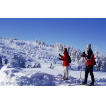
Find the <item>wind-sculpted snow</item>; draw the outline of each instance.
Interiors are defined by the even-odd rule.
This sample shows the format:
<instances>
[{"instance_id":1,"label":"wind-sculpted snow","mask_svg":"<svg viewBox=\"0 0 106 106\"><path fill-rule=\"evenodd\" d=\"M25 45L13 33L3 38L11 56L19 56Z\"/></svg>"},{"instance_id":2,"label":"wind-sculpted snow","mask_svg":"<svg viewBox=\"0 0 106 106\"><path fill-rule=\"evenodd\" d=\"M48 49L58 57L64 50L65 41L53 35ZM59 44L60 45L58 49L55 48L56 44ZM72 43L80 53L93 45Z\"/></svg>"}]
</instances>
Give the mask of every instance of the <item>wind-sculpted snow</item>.
<instances>
[{"instance_id":1,"label":"wind-sculpted snow","mask_svg":"<svg viewBox=\"0 0 106 106\"><path fill-rule=\"evenodd\" d=\"M26 69L18 68L8 68L8 66L5 66L1 68L0 73L0 85L3 86L67 86L71 84L78 84L78 83L83 81L85 79L83 78L79 79L79 77L74 77L75 76L70 75L69 78L69 80L63 80L62 78L62 74L58 73L59 74L52 74L46 73L45 69L46 70L51 71L55 71L55 69L43 68L41 69L45 71L44 72L40 71L38 71L35 69L31 70L33 69L24 70ZM96 81L95 82L100 86L106 86L106 78L95 78ZM78 76L79 72L80 71L74 71L78 74L76 75ZM90 80L88 80L88 83L90 83ZM40 68L39 70L41 70ZM71 73L72 75L72 72Z\"/></svg>"},{"instance_id":2,"label":"wind-sculpted snow","mask_svg":"<svg viewBox=\"0 0 106 106\"><path fill-rule=\"evenodd\" d=\"M77 79L71 76L68 78L71 80L67 81L64 81L62 78L62 74L55 75L46 73L44 72L34 72L34 70L31 74L30 72L29 74L30 70L28 71L24 71L26 70L18 68L16 69L17 68L13 68L11 69L7 67L9 66L6 66L2 67L0 71L0 75L3 77L0 83L0 85L4 85L7 86L11 85L20 86L54 86L65 85L73 83L76 83L80 80L78 79ZM50 68L49 70L51 71Z\"/></svg>"}]
</instances>

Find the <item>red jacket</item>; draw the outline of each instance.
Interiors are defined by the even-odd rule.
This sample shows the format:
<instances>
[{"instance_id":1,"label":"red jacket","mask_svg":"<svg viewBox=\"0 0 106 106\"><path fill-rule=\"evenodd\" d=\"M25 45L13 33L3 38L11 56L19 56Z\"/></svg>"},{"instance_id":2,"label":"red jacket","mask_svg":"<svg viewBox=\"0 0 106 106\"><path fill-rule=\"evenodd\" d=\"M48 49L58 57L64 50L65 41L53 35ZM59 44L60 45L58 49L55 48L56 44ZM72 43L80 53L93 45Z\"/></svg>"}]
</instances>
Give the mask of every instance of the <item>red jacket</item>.
<instances>
[{"instance_id":1,"label":"red jacket","mask_svg":"<svg viewBox=\"0 0 106 106\"><path fill-rule=\"evenodd\" d=\"M63 66L69 66L68 57L68 52L66 52L65 51L64 56L59 56L61 57L63 62Z\"/></svg>"},{"instance_id":2,"label":"red jacket","mask_svg":"<svg viewBox=\"0 0 106 106\"><path fill-rule=\"evenodd\" d=\"M89 65L94 65L94 60L95 62L94 56L93 52L90 59L87 59L87 57L84 58L88 61L86 63L87 67ZM88 56L88 55L87 54L87 56Z\"/></svg>"}]
</instances>

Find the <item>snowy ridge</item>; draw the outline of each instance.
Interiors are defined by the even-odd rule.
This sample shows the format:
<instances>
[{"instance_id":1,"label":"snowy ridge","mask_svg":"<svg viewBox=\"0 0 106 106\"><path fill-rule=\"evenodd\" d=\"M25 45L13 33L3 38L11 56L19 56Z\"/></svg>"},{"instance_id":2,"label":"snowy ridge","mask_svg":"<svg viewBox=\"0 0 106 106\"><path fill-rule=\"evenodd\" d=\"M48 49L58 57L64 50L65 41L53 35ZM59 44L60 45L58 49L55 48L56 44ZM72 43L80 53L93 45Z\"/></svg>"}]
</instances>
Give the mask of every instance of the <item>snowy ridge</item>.
<instances>
[{"instance_id":1,"label":"snowy ridge","mask_svg":"<svg viewBox=\"0 0 106 106\"><path fill-rule=\"evenodd\" d=\"M51 63L56 64L57 58L59 56L55 56L57 55L55 50L56 49L51 46L45 45L47 46L34 42L24 41L9 39L0 39L0 54L3 59L4 61L4 59L8 59L9 61L9 63L11 63L13 58L14 58L14 55L16 55L24 57L26 61L26 65L25 67L29 66L30 65L32 67L31 65L35 65L34 64L39 62L42 63L48 62Z\"/></svg>"}]
</instances>

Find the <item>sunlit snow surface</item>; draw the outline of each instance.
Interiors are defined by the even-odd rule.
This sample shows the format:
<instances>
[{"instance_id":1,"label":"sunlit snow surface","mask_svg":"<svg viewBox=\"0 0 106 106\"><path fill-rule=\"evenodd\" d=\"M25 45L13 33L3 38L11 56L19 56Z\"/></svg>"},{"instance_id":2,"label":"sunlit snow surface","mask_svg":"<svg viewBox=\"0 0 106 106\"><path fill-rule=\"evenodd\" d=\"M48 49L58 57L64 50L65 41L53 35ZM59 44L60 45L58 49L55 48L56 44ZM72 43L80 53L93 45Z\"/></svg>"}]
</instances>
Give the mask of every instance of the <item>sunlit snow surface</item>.
<instances>
[{"instance_id":1,"label":"sunlit snow surface","mask_svg":"<svg viewBox=\"0 0 106 106\"><path fill-rule=\"evenodd\" d=\"M45 67L41 68L37 68L31 69L33 68L28 69L22 68L8 68L8 66L3 66L0 71L0 85L3 86L68 86L70 84L78 84L78 83L83 81L84 79L84 71L82 71L81 76L81 80L80 77L80 71L75 71L69 70L69 80L63 80L62 78L63 68L62 66L58 66L53 69L51 69L45 65ZM96 82L95 80L95 84L96 83L100 86L106 86L106 77L105 73L101 72L94 72ZM91 78L89 74L88 81L89 84L91 82Z\"/></svg>"}]
</instances>

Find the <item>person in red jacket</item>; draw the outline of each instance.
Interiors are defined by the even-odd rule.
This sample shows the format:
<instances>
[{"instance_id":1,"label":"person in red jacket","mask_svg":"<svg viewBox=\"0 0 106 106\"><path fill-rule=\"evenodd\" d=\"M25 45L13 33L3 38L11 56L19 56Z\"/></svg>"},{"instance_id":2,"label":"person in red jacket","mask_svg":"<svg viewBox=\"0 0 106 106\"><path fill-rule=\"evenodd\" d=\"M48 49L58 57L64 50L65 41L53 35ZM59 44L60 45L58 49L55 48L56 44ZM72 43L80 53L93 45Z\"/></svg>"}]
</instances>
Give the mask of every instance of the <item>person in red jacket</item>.
<instances>
[{"instance_id":1,"label":"person in red jacket","mask_svg":"<svg viewBox=\"0 0 106 106\"><path fill-rule=\"evenodd\" d=\"M59 54L59 56L62 58L58 58L63 61L63 69L64 67L63 74L63 78L64 80L68 80L68 75L69 77L68 73L69 75L68 70L69 64L68 55L69 55L67 51L67 48L64 48L64 54L63 52L64 56L63 56Z\"/></svg>"},{"instance_id":2,"label":"person in red jacket","mask_svg":"<svg viewBox=\"0 0 106 106\"><path fill-rule=\"evenodd\" d=\"M82 57L85 57L86 61L86 66L85 75L85 79L83 83L81 84L87 84L88 73L90 72L92 82L88 85L94 85L94 76L93 72L94 60L95 62L93 51L91 49L91 44L88 44L87 47L87 54L86 56L85 52L83 52Z\"/></svg>"}]
</instances>

